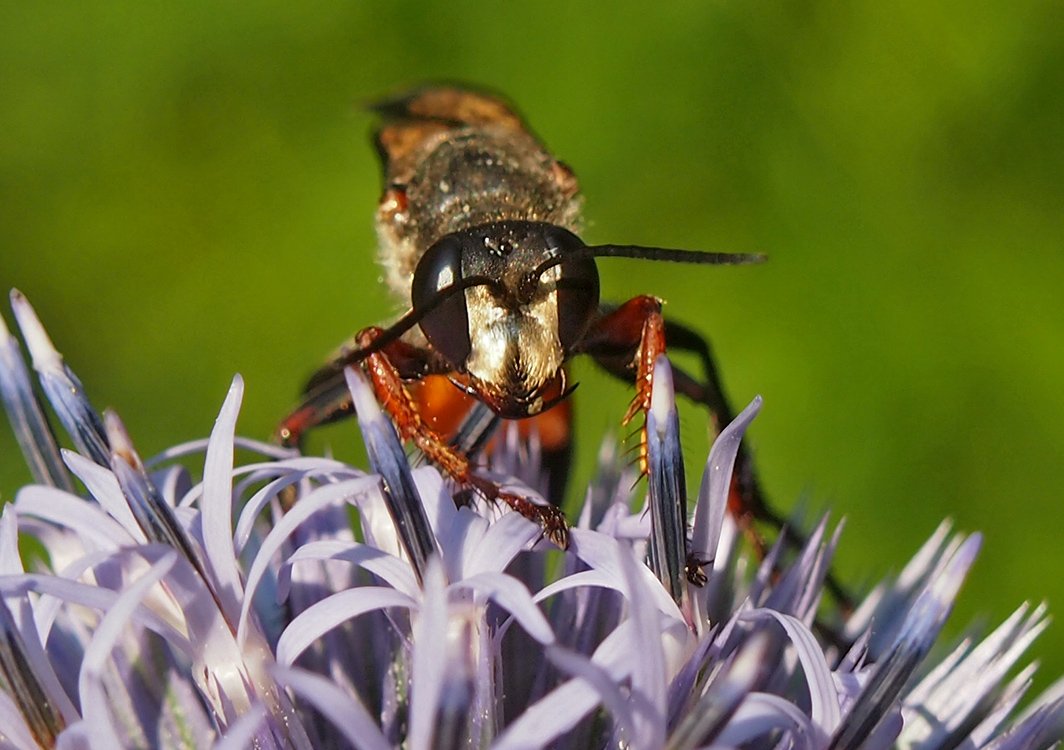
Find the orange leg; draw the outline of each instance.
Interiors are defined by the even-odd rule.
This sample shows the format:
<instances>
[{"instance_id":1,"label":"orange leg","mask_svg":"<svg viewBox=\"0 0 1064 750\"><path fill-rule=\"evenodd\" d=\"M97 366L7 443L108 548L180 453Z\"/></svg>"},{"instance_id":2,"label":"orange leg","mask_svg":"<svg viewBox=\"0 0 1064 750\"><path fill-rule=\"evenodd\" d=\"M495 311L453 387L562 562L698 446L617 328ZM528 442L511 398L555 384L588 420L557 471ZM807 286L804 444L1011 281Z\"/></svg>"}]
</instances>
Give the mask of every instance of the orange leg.
<instances>
[{"instance_id":1,"label":"orange leg","mask_svg":"<svg viewBox=\"0 0 1064 750\"><path fill-rule=\"evenodd\" d=\"M432 374L442 372L441 364L431 353L401 341L394 341L361 361L361 365L369 376L378 401L391 418L402 438L411 441L441 470L457 482L472 488L490 500L500 500L529 519L540 523L547 538L562 548L568 545L568 526L562 512L552 506L541 506L519 495L502 491L496 484L474 474L471 463L465 454L450 445L441 437L458 425L463 409L448 409L426 412L428 419L423 416L423 403L412 395L405 381L424 383L429 391L443 387L459 398L448 402L450 406L468 406L472 400L460 392L447 380ZM352 363L354 354L368 347L384 331L376 326L360 331L352 343L311 377L302 403L279 426L276 436L277 442L290 447L299 446L307 431L317 426L341 420L352 415L353 406L343 373L344 368ZM281 501L286 510L294 501L294 493L288 493ZM419 395L426 396L425 389L418 387Z\"/></svg>"},{"instance_id":2,"label":"orange leg","mask_svg":"<svg viewBox=\"0 0 1064 750\"><path fill-rule=\"evenodd\" d=\"M649 296L639 296L630 300L601 318L592 326L581 347L612 375L634 381L636 393L623 419L623 424L627 424L639 413L646 415L650 408L654 374L654 363L666 350L666 332L669 327L662 316L660 299ZM761 555L765 551L764 541L754 527L754 521L764 504L755 482L745 487L740 477L751 472L745 453L737 464L729 495L728 508L744 533ZM703 385L678 369L673 372L677 391L709 407L717 430L720 422L731 418L710 362L706 369L710 382ZM706 581L700 562L692 557L686 567L688 579L697 586ZM645 421L640 433L639 459L641 471L646 474L648 447ZM753 487L753 495L747 490Z\"/></svg>"},{"instance_id":3,"label":"orange leg","mask_svg":"<svg viewBox=\"0 0 1064 750\"><path fill-rule=\"evenodd\" d=\"M485 455L491 455L499 439L492 436L501 420L488 406L466 392L445 375L430 375L415 381L403 380L417 404L417 408L423 419L438 435L447 438L448 444L473 460L483 451ZM551 504L562 505L570 469L572 454L573 403L571 399L564 399L537 415L515 421L520 438L527 440L536 435L541 451L542 467L547 473L546 495Z\"/></svg>"},{"instance_id":4,"label":"orange leg","mask_svg":"<svg viewBox=\"0 0 1064 750\"><path fill-rule=\"evenodd\" d=\"M401 437L414 443L429 460L458 483L472 488L490 500L501 500L523 516L539 523L543 528L545 536L560 547L568 547L568 526L562 512L555 507L539 505L519 495L501 490L495 483L476 475L468 457L448 444L423 418L417 403L405 385L399 372L389 357L390 346L381 351L370 354L363 363L381 407L389 414ZM358 335L358 345L367 349L382 330L378 328L367 328Z\"/></svg>"},{"instance_id":5,"label":"orange leg","mask_svg":"<svg viewBox=\"0 0 1064 750\"><path fill-rule=\"evenodd\" d=\"M649 411L653 384L653 368L657 356L665 352L664 323L661 313L661 300L650 296L640 296L632 299L595 322L582 341L581 350L590 354L610 373L634 383L636 391L621 423L627 425L639 413L645 414ZM647 444L645 425L641 430L639 459L641 471L646 472Z\"/></svg>"}]
</instances>

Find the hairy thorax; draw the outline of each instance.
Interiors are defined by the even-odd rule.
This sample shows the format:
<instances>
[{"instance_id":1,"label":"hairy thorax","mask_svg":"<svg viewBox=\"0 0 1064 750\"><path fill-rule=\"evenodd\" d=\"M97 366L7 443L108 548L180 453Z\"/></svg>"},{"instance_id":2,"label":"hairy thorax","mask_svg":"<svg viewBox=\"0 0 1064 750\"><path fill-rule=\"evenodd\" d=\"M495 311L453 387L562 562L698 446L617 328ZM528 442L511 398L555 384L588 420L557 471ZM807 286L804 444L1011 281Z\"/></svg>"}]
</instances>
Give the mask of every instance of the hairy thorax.
<instances>
[{"instance_id":1,"label":"hairy thorax","mask_svg":"<svg viewBox=\"0 0 1064 750\"><path fill-rule=\"evenodd\" d=\"M575 179L566 167L555 160L532 136L500 125L482 125L443 131L428 137L409 154L407 174L397 167L395 177L404 181L387 186L377 216L377 230L388 284L398 296L408 300L413 271L424 251L445 234L499 221L516 220L549 222L578 232L580 203Z\"/></svg>"}]
</instances>

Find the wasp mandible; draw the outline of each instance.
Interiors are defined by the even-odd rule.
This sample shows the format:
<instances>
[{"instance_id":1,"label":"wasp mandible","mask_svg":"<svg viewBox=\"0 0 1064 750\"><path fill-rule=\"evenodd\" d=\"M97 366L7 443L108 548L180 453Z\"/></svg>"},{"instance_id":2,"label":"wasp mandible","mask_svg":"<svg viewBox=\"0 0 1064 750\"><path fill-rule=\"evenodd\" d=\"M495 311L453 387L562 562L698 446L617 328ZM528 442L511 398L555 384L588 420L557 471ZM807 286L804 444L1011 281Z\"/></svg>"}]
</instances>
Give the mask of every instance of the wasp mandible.
<instances>
[{"instance_id":1,"label":"wasp mandible","mask_svg":"<svg viewBox=\"0 0 1064 750\"><path fill-rule=\"evenodd\" d=\"M308 380L301 405L282 422L277 434L285 445L296 446L309 428L348 416L353 408L342 370L357 363L367 372L379 402L392 418L400 434L459 485L505 503L541 524L549 539L565 547L568 527L560 510L505 491L476 473L469 444L453 437L471 403L484 405L500 419L536 419L548 449L568 450L568 384L565 363L578 354L589 355L610 374L635 384L635 395L623 423L649 410L655 360L667 344L696 353L704 369L702 380L676 370L676 390L709 409L718 428L732 419L707 342L693 331L663 319L661 299L644 294L612 308L600 305L596 258L618 257L700 264L743 264L761 261L760 255L715 253L626 245L587 245L578 237L582 202L573 171L552 156L507 103L495 96L456 87L429 87L373 107L382 121L374 137L383 167L383 192L375 218L381 257L389 287L410 304L409 311L387 328L365 327ZM745 452L737 463L731 510L741 519L764 518L764 502ZM641 460L645 463L646 429L641 432Z\"/></svg>"}]
</instances>

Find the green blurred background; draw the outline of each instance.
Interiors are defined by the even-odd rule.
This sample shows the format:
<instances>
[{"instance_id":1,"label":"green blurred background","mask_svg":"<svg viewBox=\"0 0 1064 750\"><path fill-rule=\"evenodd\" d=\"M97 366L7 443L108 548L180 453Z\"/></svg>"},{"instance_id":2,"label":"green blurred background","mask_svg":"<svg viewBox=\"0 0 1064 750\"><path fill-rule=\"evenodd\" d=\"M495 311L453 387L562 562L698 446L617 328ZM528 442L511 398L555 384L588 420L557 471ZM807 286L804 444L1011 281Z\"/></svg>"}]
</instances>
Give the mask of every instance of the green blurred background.
<instances>
[{"instance_id":1,"label":"green blurred background","mask_svg":"<svg viewBox=\"0 0 1064 750\"><path fill-rule=\"evenodd\" d=\"M176 441L206 435L235 371L248 383L240 432L265 439L314 364L357 327L386 319L395 307L378 280L371 220L378 193L377 168L361 103L428 79L470 80L508 93L555 152L577 170L586 196L587 240L770 253L766 266L707 270L620 261L601 262L604 294L614 300L651 292L668 299L667 313L710 333L736 405L761 392L766 404L751 434L764 481L778 505L830 509L848 518L837 564L843 579L864 582L901 565L944 516L987 535L984 552L964 593L955 624L983 611L996 623L1023 600L1049 599L1053 611L1064 612L1061 536L1064 440L1064 256L1064 6L1051 0L992 4L856 2L687 2L650 10L646 3L256 3L4 3L0 22L0 286L24 290L98 404L117 407L146 456ZM578 400L584 479L600 435L616 426L629 394L583 366ZM6 429L0 431L0 495L8 498L28 478ZM1046 665L1039 682L1064 671L1064 626L1056 626L1035 646ZM685 410L684 434L693 471L706 452L705 416ZM340 425L317 441L354 456L356 428Z\"/></svg>"}]
</instances>

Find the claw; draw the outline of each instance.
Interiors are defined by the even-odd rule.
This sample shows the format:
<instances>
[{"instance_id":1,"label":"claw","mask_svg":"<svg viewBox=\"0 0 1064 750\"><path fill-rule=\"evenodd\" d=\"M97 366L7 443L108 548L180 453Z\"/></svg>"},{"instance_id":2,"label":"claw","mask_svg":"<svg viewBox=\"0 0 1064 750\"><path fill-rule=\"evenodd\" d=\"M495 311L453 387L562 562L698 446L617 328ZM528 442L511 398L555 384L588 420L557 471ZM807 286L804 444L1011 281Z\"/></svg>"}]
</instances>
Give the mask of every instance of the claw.
<instances>
[{"instance_id":1,"label":"claw","mask_svg":"<svg viewBox=\"0 0 1064 750\"><path fill-rule=\"evenodd\" d=\"M540 525L546 538L561 549L567 549L569 544L569 526L563 511L552 505L541 505L521 495L501 489L495 482L479 477L471 477L469 481L472 487L490 501L502 501L514 511L526 518Z\"/></svg>"},{"instance_id":2,"label":"claw","mask_svg":"<svg viewBox=\"0 0 1064 750\"><path fill-rule=\"evenodd\" d=\"M708 579L703 567L710 563L700 559L690 552L687 556L684 567L685 576L689 583L696 587L701 588L707 583Z\"/></svg>"}]
</instances>

